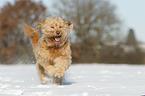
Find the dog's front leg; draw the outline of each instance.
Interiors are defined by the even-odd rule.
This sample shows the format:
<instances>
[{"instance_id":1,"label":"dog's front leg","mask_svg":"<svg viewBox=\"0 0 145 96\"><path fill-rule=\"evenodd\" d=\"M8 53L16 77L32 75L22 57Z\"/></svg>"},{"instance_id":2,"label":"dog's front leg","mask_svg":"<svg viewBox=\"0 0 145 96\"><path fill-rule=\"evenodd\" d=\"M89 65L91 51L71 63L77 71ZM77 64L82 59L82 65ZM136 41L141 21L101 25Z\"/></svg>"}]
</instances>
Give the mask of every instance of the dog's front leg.
<instances>
[{"instance_id":1,"label":"dog's front leg","mask_svg":"<svg viewBox=\"0 0 145 96\"><path fill-rule=\"evenodd\" d=\"M43 68L46 74L50 76L54 76L55 68L54 70L54 65L51 65L48 60L44 59L46 60L39 59L41 60L38 60L40 64Z\"/></svg>"},{"instance_id":2,"label":"dog's front leg","mask_svg":"<svg viewBox=\"0 0 145 96\"><path fill-rule=\"evenodd\" d=\"M54 66L47 63L48 64L43 63L43 64L40 65L44 68L45 73L50 76L54 76L55 71Z\"/></svg>"},{"instance_id":3,"label":"dog's front leg","mask_svg":"<svg viewBox=\"0 0 145 96\"><path fill-rule=\"evenodd\" d=\"M53 76L54 76L55 70L53 65L49 65L45 67L45 71L48 75Z\"/></svg>"},{"instance_id":4,"label":"dog's front leg","mask_svg":"<svg viewBox=\"0 0 145 96\"><path fill-rule=\"evenodd\" d=\"M71 60L69 59L67 59L63 57L59 57L57 58L56 58L54 62L55 62L54 69L55 67L55 72L54 76L59 78L63 76L64 72L67 70L71 63Z\"/></svg>"}]
</instances>

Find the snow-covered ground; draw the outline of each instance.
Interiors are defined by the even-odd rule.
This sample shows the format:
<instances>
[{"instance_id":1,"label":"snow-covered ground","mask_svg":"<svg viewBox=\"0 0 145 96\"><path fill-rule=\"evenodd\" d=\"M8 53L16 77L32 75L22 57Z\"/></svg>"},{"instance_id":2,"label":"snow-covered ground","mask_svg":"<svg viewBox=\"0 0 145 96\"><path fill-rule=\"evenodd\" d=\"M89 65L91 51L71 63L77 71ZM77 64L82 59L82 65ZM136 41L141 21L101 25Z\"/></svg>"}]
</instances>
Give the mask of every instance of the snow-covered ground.
<instances>
[{"instance_id":1,"label":"snow-covered ground","mask_svg":"<svg viewBox=\"0 0 145 96\"><path fill-rule=\"evenodd\" d=\"M0 96L144 96L145 94L145 65L132 65L134 66L128 65L115 65L95 64L91 65L87 64L86 65L80 64L78 65L72 65L66 73L64 77L63 85L56 85L52 84L48 85L41 85L38 77L35 65L0 65Z\"/></svg>"}]
</instances>

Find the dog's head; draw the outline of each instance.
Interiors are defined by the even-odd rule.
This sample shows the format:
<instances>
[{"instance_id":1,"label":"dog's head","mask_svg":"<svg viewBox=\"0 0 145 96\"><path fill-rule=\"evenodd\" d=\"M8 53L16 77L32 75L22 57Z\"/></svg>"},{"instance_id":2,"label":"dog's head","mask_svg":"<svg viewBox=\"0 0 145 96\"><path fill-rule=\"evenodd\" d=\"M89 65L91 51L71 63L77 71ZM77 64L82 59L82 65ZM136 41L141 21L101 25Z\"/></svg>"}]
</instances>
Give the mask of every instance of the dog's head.
<instances>
[{"instance_id":1,"label":"dog's head","mask_svg":"<svg viewBox=\"0 0 145 96\"><path fill-rule=\"evenodd\" d=\"M58 17L49 17L43 20L41 20L41 22L37 25L36 29L41 28L42 30L42 38L44 38L45 42L46 40L47 46L52 47L59 47L61 46L67 41L69 32L72 30L73 26L72 22L62 19L64 18Z\"/></svg>"}]
</instances>

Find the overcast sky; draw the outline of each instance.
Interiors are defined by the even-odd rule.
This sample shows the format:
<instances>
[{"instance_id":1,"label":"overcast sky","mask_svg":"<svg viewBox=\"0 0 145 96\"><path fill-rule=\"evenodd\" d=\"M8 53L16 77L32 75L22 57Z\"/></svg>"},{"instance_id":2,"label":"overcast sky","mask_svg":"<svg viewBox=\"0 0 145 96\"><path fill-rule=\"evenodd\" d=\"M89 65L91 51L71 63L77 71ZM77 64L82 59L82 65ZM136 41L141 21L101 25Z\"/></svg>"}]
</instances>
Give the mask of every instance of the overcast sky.
<instances>
[{"instance_id":1,"label":"overcast sky","mask_svg":"<svg viewBox=\"0 0 145 96\"><path fill-rule=\"evenodd\" d=\"M124 27L124 31L128 32L126 31L130 28L133 28L135 32L136 38L140 41L144 42L145 44L145 0L107 0L109 1L117 7L116 11L119 17L123 22ZM50 6L51 4L54 0L41 0L43 1L45 5ZM8 1L12 2L15 0L0 0L0 8Z\"/></svg>"}]
</instances>

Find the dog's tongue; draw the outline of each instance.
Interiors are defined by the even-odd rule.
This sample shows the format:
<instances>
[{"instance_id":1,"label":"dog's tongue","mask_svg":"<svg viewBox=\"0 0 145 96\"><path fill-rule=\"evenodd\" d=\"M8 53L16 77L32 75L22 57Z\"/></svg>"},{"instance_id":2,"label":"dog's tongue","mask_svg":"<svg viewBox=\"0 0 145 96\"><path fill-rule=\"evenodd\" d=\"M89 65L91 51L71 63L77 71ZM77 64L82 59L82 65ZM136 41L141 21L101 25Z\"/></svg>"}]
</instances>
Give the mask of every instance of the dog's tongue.
<instances>
[{"instance_id":1,"label":"dog's tongue","mask_svg":"<svg viewBox=\"0 0 145 96\"><path fill-rule=\"evenodd\" d=\"M59 37L55 37L55 41L58 42L60 41L60 38Z\"/></svg>"}]
</instances>

